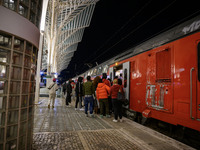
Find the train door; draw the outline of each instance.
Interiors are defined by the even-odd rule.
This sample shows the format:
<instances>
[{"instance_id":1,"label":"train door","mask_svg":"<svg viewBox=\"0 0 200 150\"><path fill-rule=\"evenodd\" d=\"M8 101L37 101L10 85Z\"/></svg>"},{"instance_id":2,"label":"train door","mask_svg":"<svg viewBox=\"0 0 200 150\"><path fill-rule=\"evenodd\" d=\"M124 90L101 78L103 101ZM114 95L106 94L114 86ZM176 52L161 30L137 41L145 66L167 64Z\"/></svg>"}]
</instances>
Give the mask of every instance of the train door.
<instances>
[{"instance_id":1,"label":"train door","mask_svg":"<svg viewBox=\"0 0 200 150\"><path fill-rule=\"evenodd\" d=\"M123 73L122 78L123 76L123 82L125 93L125 98L129 100L129 93L130 79L130 62L125 62L127 63L123 63Z\"/></svg>"},{"instance_id":2,"label":"train door","mask_svg":"<svg viewBox=\"0 0 200 150\"><path fill-rule=\"evenodd\" d=\"M197 44L197 58L198 56L197 61L197 76L198 74L197 79L197 104L196 102L197 107L196 105L197 109L196 107L197 113L197 120L200 121L200 41L198 41ZM191 68L191 74L192 74L193 68ZM192 77L192 75L190 76ZM192 80L192 78L190 79ZM192 83L192 81L190 82Z\"/></svg>"},{"instance_id":3,"label":"train door","mask_svg":"<svg viewBox=\"0 0 200 150\"><path fill-rule=\"evenodd\" d=\"M146 101L147 107L149 107L157 110L161 110L167 112L172 113L173 109L172 110L173 100L173 95L172 91L173 87L173 80L171 64L172 62L171 58L173 58L172 55L172 48L165 48L167 49L162 49L157 51L156 53L152 53L148 55L147 64L147 76L146 95Z\"/></svg>"}]
</instances>

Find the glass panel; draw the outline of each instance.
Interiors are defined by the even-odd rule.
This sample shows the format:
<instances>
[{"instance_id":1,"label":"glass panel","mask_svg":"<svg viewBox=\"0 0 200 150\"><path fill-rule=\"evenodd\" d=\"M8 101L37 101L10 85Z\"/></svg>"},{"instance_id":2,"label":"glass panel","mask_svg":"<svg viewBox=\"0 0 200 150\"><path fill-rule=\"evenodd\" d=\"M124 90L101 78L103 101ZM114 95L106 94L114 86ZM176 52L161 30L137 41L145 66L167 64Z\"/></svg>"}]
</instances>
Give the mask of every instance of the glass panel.
<instances>
[{"instance_id":1,"label":"glass panel","mask_svg":"<svg viewBox=\"0 0 200 150\"><path fill-rule=\"evenodd\" d=\"M35 0L31 0L31 8L35 13L36 11L36 4Z\"/></svg>"},{"instance_id":2,"label":"glass panel","mask_svg":"<svg viewBox=\"0 0 200 150\"><path fill-rule=\"evenodd\" d=\"M31 57L27 56L25 56L24 61L24 66L30 68L31 66Z\"/></svg>"},{"instance_id":3,"label":"glass panel","mask_svg":"<svg viewBox=\"0 0 200 150\"><path fill-rule=\"evenodd\" d=\"M8 8L12 10L16 10L16 6L17 0L3 0L3 5Z\"/></svg>"},{"instance_id":4,"label":"glass panel","mask_svg":"<svg viewBox=\"0 0 200 150\"><path fill-rule=\"evenodd\" d=\"M13 54L13 64L22 66L22 63L23 55L15 52Z\"/></svg>"},{"instance_id":5,"label":"glass panel","mask_svg":"<svg viewBox=\"0 0 200 150\"><path fill-rule=\"evenodd\" d=\"M33 111L32 107L29 107L29 115L28 113L29 117L30 118L31 118L33 113Z\"/></svg>"},{"instance_id":6,"label":"glass panel","mask_svg":"<svg viewBox=\"0 0 200 150\"><path fill-rule=\"evenodd\" d=\"M20 125L20 136L25 134L27 130L26 131L27 127L27 122L22 122Z\"/></svg>"},{"instance_id":7,"label":"glass panel","mask_svg":"<svg viewBox=\"0 0 200 150\"><path fill-rule=\"evenodd\" d=\"M0 112L0 126L4 126L5 124L5 112Z\"/></svg>"},{"instance_id":8,"label":"glass panel","mask_svg":"<svg viewBox=\"0 0 200 150\"><path fill-rule=\"evenodd\" d=\"M28 12L28 8L25 6L19 5L19 14L20 14L25 17L27 17Z\"/></svg>"},{"instance_id":9,"label":"glass panel","mask_svg":"<svg viewBox=\"0 0 200 150\"><path fill-rule=\"evenodd\" d=\"M7 48L11 48L11 40L12 40L11 36L7 36L0 34L0 46L7 47Z\"/></svg>"},{"instance_id":10,"label":"glass panel","mask_svg":"<svg viewBox=\"0 0 200 150\"><path fill-rule=\"evenodd\" d=\"M7 81L0 81L0 94L6 94L7 92Z\"/></svg>"},{"instance_id":11,"label":"glass panel","mask_svg":"<svg viewBox=\"0 0 200 150\"><path fill-rule=\"evenodd\" d=\"M26 136L22 136L21 138L20 136L19 143L19 150L23 150L27 148L25 148L26 140Z\"/></svg>"},{"instance_id":12,"label":"glass panel","mask_svg":"<svg viewBox=\"0 0 200 150\"><path fill-rule=\"evenodd\" d=\"M31 55L32 49L32 45L31 44L27 42L26 47L25 53Z\"/></svg>"},{"instance_id":13,"label":"glass panel","mask_svg":"<svg viewBox=\"0 0 200 150\"><path fill-rule=\"evenodd\" d=\"M1 111L6 109L6 105L7 97L4 97L0 96L0 111Z\"/></svg>"},{"instance_id":14,"label":"glass panel","mask_svg":"<svg viewBox=\"0 0 200 150\"><path fill-rule=\"evenodd\" d=\"M4 133L5 129L4 128L0 128L0 142L3 142L4 140Z\"/></svg>"},{"instance_id":15,"label":"glass panel","mask_svg":"<svg viewBox=\"0 0 200 150\"><path fill-rule=\"evenodd\" d=\"M31 81L35 81L35 71L33 70L31 70Z\"/></svg>"},{"instance_id":16,"label":"glass panel","mask_svg":"<svg viewBox=\"0 0 200 150\"><path fill-rule=\"evenodd\" d=\"M20 82L15 81L11 81L10 84L10 94L20 94Z\"/></svg>"},{"instance_id":17,"label":"glass panel","mask_svg":"<svg viewBox=\"0 0 200 150\"><path fill-rule=\"evenodd\" d=\"M22 93L24 94L28 94L29 84L29 82L23 82L22 89Z\"/></svg>"},{"instance_id":18,"label":"glass panel","mask_svg":"<svg viewBox=\"0 0 200 150\"><path fill-rule=\"evenodd\" d=\"M10 56L10 52L2 49L0 49L0 62L3 63L9 63L9 62L10 58L9 60Z\"/></svg>"},{"instance_id":19,"label":"glass panel","mask_svg":"<svg viewBox=\"0 0 200 150\"><path fill-rule=\"evenodd\" d=\"M30 13L30 21L33 23L35 23L35 14L31 12Z\"/></svg>"},{"instance_id":20,"label":"glass panel","mask_svg":"<svg viewBox=\"0 0 200 150\"><path fill-rule=\"evenodd\" d=\"M21 78L21 74L22 70L21 72L22 69L18 67L12 67L11 78L11 79L20 80Z\"/></svg>"},{"instance_id":21,"label":"glass panel","mask_svg":"<svg viewBox=\"0 0 200 150\"><path fill-rule=\"evenodd\" d=\"M32 63L31 66L32 69L36 70L36 64L37 54L37 50L34 46L33 50L31 62Z\"/></svg>"},{"instance_id":22,"label":"glass panel","mask_svg":"<svg viewBox=\"0 0 200 150\"><path fill-rule=\"evenodd\" d=\"M12 138L17 136L17 126L12 126L14 127L9 127L7 130L7 137L8 139L12 139ZM13 140L6 143L6 150L16 150L17 146L17 140Z\"/></svg>"},{"instance_id":23,"label":"glass panel","mask_svg":"<svg viewBox=\"0 0 200 150\"><path fill-rule=\"evenodd\" d=\"M14 124L18 122L18 110L14 111L8 111L8 117L7 115L8 119L7 117L7 123L10 124Z\"/></svg>"},{"instance_id":24,"label":"glass panel","mask_svg":"<svg viewBox=\"0 0 200 150\"><path fill-rule=\"evenodd\" d=\"M23 121L27 119L27 109L22 109L21 112L21 116L20 121Z\"/></svg>"},{"instance_id":25,"label":"glass panel","mask_svg":"<svg viewBox=\"0 0 200 150\"><path fill-rule=\"evenodd\" d=\"M20 96L10 96L9 98L8 109L10 109L19 108L19 104Z\"/></svg>"},{"instance_id":26,"label":"glass panel","mask_svg":"<svg viewBox=\"0 0 200 150\"><path fill-rule=\"evenodd\" d=\"M35 99L35 94L30 94L29 101L29 106L33 104Z\"/></svg>"},{"instance_id":27,"label":"glass panel","mask_svg":"<svg viewBox=\"0 0 200 150\"><path fill-rule=\"evenodd\" d=\"M28 95L23 95L22 98L21 103L21 107L27 107L28 97Z\"/></svg>"},{"instance_id":28,"label":"glass panel","mask_svg":"<svg viewBox=\"0 0 200 150\"><path fill-rule=\"evenodd\" d=\"M29 0L20 0L20 2L22 2L27 5L29 5Z\"/></svg>"},{"instance_id":29,"label":"glass panel","mask_svg":"<svg viewBox=\"0 0 200 150\"><path fill-rule=\"evenodd\" d=\"M25 80L29 80L30 76L30 69L24 69L24 74L23 79Z\"/></svg>"},{"instance_id":30,"label":"glass panel","mask_svg":"<svg viewBox=\"0 0 200 150\"><path fill-rule=\"evenodd\" d=\"M7 75L8 67L7 67L4 65L0 65L0 79L5 78L7 78Z\"/></svg>"},{"instance_id":31,"label":"glass panel","mask_svg":"<svg viewBox=\"0 0 200 150\"><path fill-rule=\"evenodd\" d=\"M14 50L22 51L23 53L24 47L24 41L17 39L15 39L14 42Z\"/></svg>"}]
</instances>

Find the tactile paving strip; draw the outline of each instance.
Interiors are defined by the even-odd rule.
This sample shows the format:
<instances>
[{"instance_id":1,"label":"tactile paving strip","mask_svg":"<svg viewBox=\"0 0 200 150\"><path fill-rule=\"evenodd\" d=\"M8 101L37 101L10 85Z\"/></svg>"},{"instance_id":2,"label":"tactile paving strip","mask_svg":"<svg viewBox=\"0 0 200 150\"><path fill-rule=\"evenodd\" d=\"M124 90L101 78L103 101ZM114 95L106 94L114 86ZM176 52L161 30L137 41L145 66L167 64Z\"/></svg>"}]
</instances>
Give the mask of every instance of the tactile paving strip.
<instances>
[{"instance_id":1,"label":"tactile paving strip","mask_svg":"<svg viewBox=\"0 0 200 150\"><path fill-rule=\"evenodd\" d=\"M65 132L63 133L37 133L33 135L33 150L68 150L80 150L84 149L83 145L82 144L78 134L75 132Z\"/></svg>"},{"instance_id":2,"label":"tactile paving strip","mask_svg":"<svg viewBox=\"0 0 200 150\"><path fill-rule=\"evenodd\" d=\"M67 132L61 133L63 132L57 133L38 133L34 134L33 143L33 148L36 150L40 149L45 150L59 149L64 150L83 150L81 149L88 150L136 150L140 149L130 140L129 140L119 132L115 129L104 129L106 130L81 131Z\"/></svg>"},{"instance_id":3,"label":"tactile paving strip","mask_svg":"<svg viewBox=\"0 0 200 150\"><path fill-rule=\"evenodd\" d=\"M94 150L92 149L107 150L135 150L139 149L135 144L123 136L122 133L118 132L117 129L112 129L110 130L106 129L108 130L95 131L91 131L81 132L82 135L86 142L89 149Z\"/></svg>"}]
</instances>

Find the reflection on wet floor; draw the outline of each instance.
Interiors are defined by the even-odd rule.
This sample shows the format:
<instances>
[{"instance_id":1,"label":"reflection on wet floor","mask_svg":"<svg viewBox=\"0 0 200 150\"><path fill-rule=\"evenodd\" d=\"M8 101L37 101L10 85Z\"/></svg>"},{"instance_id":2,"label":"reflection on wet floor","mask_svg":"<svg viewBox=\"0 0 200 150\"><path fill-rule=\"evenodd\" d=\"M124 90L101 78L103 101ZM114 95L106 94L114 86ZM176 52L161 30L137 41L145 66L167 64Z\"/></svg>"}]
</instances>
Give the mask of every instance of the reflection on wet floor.
<instances>
[{"instance_id":1,"label":"reflection on wet floor","mask_svg":"<svg viewBox=\"0 0 200 150\"><path fill-rule=\"evenodd\" d=\"M63 106L62 101L62 99L56 99L55 106L54 108L50 108L50 109L47 108L48 102L47 98L43 98L42 103L42 104L38 106L35 110L34 130L35 133L40 132L60 132L69 131L86 130L90 130L107 129L111 128L109 125L99 118L97 117L94 118L86 117L83 111L73 109L75 108L73 107L69 107Z\"/></svg>"}]
</instances>

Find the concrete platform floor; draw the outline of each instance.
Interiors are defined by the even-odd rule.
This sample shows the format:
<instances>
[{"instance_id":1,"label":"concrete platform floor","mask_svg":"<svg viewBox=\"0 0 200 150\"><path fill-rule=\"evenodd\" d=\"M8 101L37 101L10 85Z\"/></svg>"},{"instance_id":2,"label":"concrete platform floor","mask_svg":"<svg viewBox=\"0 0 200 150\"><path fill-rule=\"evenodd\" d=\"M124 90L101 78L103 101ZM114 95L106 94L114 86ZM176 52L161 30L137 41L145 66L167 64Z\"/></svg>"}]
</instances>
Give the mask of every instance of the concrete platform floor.
<instances>
[{"instance_id":1,"label":"concrete platform floor","mask_svg":"<svg viewBox=\"0 0 200 150\"><path fill-rule=\"evenodd\" d=\"M139 150L137 149L146 150L178 150L176 149L186 150L193 149L193 148L172 139L153 130L143 126L128 119L123 118L123 122L113 123L113 117L109 118L100 118L97 114L94 118L86 117L84 111L76 110L74 108L74 104L72 101L71 106L73 107L67 108L65 105L64 99L60 98L56 98L55 108L47 109L48 102L48 98L41 97L39 101L43 102L35 107L34 131L33 140L33 149L38 150Z\"/></svg>"}]
</instances>

